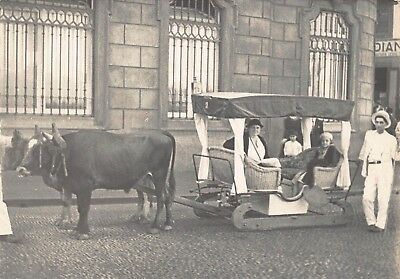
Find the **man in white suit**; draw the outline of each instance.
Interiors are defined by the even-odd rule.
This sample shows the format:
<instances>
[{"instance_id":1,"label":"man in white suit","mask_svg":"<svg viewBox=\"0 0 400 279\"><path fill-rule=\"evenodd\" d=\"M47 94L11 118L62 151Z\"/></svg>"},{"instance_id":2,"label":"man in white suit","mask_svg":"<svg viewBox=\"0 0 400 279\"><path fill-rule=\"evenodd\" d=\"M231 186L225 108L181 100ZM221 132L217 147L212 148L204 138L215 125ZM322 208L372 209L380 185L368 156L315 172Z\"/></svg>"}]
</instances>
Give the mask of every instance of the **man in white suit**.
<instances>
[{"instance_id":1,"label":"man in white suit","mask_svg":"<svg viewBox=\"0 0 400 279\"><path fill-rule=\"evenodd\" d=\"M12 231L9 217L7 207L3 200L2 181L1 170L1 166L0 169L0 241L14 243L20 242L18 238L14 236ZM12 137L4 136L0 134L0 167L1 165L1 160L4 154L6 146L7 147L11 147L12 145ZM1 120L0 122L0 129L1 127Z\"/></svg>"},{"instance_id":2,"label":"man in white suit","mask_svg":"<svg viewBox=\"0 0 400 279\"><path fill-rule=\"evenodd\" d=\"M371 119L376 129L367 131L365 135L364 143L359 157L363 162L362 176L366 177L364 184L364 190L362 202L365 216L370 231L375 232L383 232L386 226L387 216L393 181L393 164L397 147L396 138L385 131L391 124L391 119L387 112L383 111L378 111L373 114ZM377 196L378 202L378 213L376 217L374 211L374 202Z\"/></svg>"}]
</instances>

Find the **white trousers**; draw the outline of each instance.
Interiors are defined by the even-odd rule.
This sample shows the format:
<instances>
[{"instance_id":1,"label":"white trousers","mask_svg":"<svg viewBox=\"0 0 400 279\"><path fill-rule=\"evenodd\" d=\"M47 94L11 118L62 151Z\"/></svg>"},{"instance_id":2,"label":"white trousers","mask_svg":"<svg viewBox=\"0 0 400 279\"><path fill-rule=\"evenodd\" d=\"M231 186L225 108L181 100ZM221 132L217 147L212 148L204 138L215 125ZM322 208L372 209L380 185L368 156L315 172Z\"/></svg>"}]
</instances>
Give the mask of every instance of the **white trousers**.
<instances>
[{"instance_id":1,"label":"white trousers","mask_svg":"<svg viewBox=\"0 0 400 279\"><path fill-rule=\"evenodd\" d=\"M2 183L1 170L0 172L0 235L8 235L12 234L11 224L10 221L6 204L3 201Z\"/></svg>"},{"instance_id":2,"label":"white trousers","mask_svg":"<svg viewBox=\"0 0 400 279\"><path fill-rule=\"evenodd\" d=\"M368 225L375 225L381 229L385 229L388 213L389 202L391 194L393 178L393 168L391 163L383 163L381 164L369 164L368 169L368 174L365 180L364 186L364 192L362 202L366 221ZM374 202L377 195L378 201L378 213L375 217L374 206Z\"/></svg>"}]
</instances>

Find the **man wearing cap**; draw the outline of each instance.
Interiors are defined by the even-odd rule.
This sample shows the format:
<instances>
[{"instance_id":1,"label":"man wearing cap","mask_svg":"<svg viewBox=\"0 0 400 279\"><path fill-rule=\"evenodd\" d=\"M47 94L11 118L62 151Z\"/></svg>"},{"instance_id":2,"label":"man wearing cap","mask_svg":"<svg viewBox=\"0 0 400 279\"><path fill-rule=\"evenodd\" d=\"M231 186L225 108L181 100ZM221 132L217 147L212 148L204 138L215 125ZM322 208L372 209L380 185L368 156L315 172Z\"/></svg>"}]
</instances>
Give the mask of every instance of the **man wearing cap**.
<instances>
[{"instance_id":1,"label":"man wearing cap","mask_svg":"<svg viewBox=\"0 0 400 279\"><path fill-rule=\"evenodd\" d=\"M385 131L391 124L390 116L384 111L377 111L372 116L372 122L377 130L370 130L366 132L364 142L360 154L359 159L363 161L362 177L365 177L364 188L364 192L362 201L365 218L371 232L383 232L385 228L387 219L387 215L393 179L393 163L397 146L396 138ZM374 208L374 202L377 196L378 203L378 213L375 217Z\"/></svg>"}]
</instances>

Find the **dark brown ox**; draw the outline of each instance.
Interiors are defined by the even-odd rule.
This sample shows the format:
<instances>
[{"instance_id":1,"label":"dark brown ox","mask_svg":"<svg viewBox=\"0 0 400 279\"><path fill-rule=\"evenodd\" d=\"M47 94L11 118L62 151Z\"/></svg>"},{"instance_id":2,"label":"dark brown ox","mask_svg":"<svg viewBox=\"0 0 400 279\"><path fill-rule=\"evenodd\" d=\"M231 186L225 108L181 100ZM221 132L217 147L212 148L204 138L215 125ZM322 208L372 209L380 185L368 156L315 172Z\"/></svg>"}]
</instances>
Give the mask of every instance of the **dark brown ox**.
<instances>
[{"instance_id":1,"label":"dark brown ox","mask_svg":"<svg viewBox=\"0 0 400 279\"><path fill-rule=\"evenodd\" d=\"M149 193L156 196L157 210L150 232L155 233L161 228L160 221L160 215L165 204L166 217L164 229L169 231L172 227L171 207L174 199L175 189L175 182L173 170L176 150L175 138L169 133L164 131L148 131L129 134L116 134L103 131L87 131L83 130L67 134L61 137L53 123L53 135L49 136L36 130L35 135L28 143L28 149L20 165L17 170L20 175L41 175L46 184L65 193L71 193L76 194L79 218L76 230L78 239L85 239L89 238L88 214L90 206L92 191L96 189L122 189L126 191L133 188L138 190L140 203L144 203L143 192Z\"/></svg>"}]
</instances>

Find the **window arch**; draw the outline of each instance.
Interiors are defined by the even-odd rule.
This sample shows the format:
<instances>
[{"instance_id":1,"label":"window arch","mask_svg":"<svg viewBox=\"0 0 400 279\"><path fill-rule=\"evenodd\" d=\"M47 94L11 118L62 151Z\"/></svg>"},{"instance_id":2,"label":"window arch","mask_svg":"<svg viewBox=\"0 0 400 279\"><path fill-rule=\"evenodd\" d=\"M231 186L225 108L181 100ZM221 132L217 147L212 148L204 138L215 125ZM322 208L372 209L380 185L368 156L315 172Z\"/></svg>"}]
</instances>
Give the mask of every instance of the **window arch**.
<instances>
[{"instance_id":1,"label":"window arch","mask_svg":"<svg viewBox=\"0 0 400 279\"><path fill-rule=\"evenodd\" d=\"M346 98L349 100L357 101L360 84L358 80L358 74L360 67L359 62L360 50L360 19L355 13L354 7L353 3L341 2L340 3L329 1L314 1L310 8L304 9L301 14L300 33L302 38L301 55L300 94L304 96L309 95L309 89L311 81L310 72L311 50L310 52L311 32L311 22L317 18L323 11L333 11L339 14L341 18L345 21L346 25L349 29L349 36L348 40L349 46L347 73L347 94ZM354 115L357 115L357 106L354 111ZM357 119L354 119L356 124Z\"/></svg>"},{"instance_id":2,"label":"window arch","mask_svg":"<svg viewBox=\"0 0 400 279\"><path fill-rule=\"evenodd\" d=\"M207 92L218 91L219 87L220 54L221 36L222 32L221 9L213 0L171 0L169 3L169 56L168 79L168 118L173 119L191 119L193 116L191 101L191 94L196 91Z\"/></svg>"},{"instance_id":3,"label":"window arch","mask_svg":"<svg viewBox=\"0 0 400 279\"><path fill-rule=\"evenodd\" d=\"M343 16L339 13L331 11L321 11L315 19L310 20L310 36L309 49L310 53L309 60L309 78L308 95L322 97L337 99L348 99L349 62L350 52L350 28Z\"/></svg>"}]
</instances>

